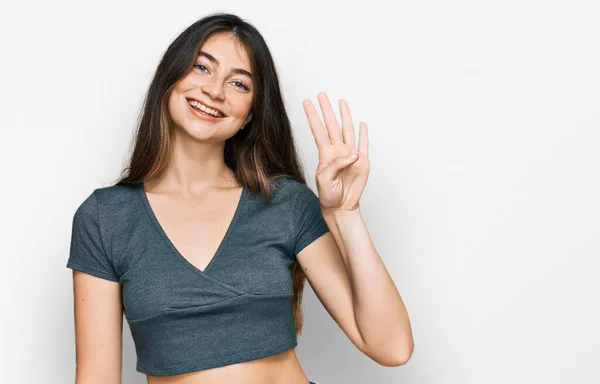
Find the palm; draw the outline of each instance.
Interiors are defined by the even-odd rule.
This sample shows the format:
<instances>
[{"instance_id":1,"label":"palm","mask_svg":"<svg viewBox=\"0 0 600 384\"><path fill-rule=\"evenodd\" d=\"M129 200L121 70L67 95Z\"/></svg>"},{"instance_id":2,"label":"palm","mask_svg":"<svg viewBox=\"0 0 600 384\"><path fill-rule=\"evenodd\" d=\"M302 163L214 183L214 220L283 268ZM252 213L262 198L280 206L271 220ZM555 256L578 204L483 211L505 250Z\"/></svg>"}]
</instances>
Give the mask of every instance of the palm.
<instances>
[{"instance_id":1,"label":"palm","mask_svg":"<svg viewBox=\"0 0 600 384\"><path fill-rule=\"evenodd\" d=\"M370 168L370 163L368 157L368 138L366 124L360 123L359 142L358 149L355 144L355 132L348 105L344 100L340 101L340 113L342 120L341 128L338 123L328 98L323 92L317 96L322 112L325 125L324 127L314 107L310 101L306 100L302 103L319 152L319 161L316 172L316 181L320 203L325 209L353 210L359 208L359 201L367 181ZM333 167L335 161L347 156L352 153L359 153L359 159L351 164L335 171Z\"/></svg>"}]
</instances>

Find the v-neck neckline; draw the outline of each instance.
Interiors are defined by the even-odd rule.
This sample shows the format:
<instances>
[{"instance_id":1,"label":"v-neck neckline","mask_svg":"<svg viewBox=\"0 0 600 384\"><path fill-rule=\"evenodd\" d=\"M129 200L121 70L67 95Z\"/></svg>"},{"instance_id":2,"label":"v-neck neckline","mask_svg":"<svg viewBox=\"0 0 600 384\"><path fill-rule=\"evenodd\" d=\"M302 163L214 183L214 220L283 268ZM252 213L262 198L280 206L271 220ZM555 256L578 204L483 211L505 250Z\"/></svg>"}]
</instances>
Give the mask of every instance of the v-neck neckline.
<instances>
[{"instance_id":1,"label":"v-neck neckline","mask_svg":"<svg viewBox=\"0 0 600 384\"><path fill-rule=\"evenodd\" d=\"M225 234L218 247L211 259L203 270L200 269L194 265L180 253L166 233L166 232L158 220L150 203L144 187L143 181L137 184L137 188L147 213L160 235L174 254L195 272L205 276L207 272L216 261L219 256L222 252L237 223L247 197L247 189L245 185L242 186L242 191L240 196L232 219L227 229Z\"/></svg>"}]
</instances>

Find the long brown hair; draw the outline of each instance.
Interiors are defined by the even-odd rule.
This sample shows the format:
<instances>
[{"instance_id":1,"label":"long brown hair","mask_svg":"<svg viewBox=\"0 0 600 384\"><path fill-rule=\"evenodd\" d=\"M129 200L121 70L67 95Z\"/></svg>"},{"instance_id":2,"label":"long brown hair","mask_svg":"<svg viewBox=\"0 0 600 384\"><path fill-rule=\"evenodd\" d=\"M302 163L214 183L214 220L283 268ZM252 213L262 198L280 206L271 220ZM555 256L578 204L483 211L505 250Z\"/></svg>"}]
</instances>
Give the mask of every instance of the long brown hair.
<instances>
[{"instance_id":1,"label":"long brown hair","mask_svg":"<svg viewBox=\"0 0 600 384\"><path fill-rule=\"evenodd\" d=\"M248 22L233 14L215 13L202 18L185 29L169 46L161 59L145 97L133 142L134 146L127 165L115 185L138 183L146 181L165 172L173 150L173 124L168 112L167 103L174 85L192 70L200 47L212 34L223 32L229 32L245 47L250 59L255 88L252 104L253 117L245 128L226 141L224 151L224 159L227 166L233 170L236 181L266 198L270 198L275 179L285 176L292 178L306 185L304 171L296 150L289 119L287 115L281 93L277 71L267 44L257 29ZM296 335L300 334L303 322L301 303L306 276L296 260L291 271L293 286L292 306Z\"/></svg>"}]
</instances>

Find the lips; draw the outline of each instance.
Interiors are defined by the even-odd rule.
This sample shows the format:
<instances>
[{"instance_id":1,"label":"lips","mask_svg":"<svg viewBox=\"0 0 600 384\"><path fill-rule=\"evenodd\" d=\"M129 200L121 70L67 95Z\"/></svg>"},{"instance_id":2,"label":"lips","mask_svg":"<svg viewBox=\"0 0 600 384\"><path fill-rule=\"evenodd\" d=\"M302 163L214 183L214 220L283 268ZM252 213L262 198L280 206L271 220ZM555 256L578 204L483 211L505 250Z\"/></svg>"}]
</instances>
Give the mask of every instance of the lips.
<instances>
[{"instance_id":1,"label":"lips","mask_svg":"<svg viewBox=\"0 0 600 384\"><path fill-rule=\"evenodd\" d=\"M201 100L189 97L185 97L188 101L193 100L199 103L204 105L204 106L219 112L223 117L227 117L227 115L221 110L202 101Z\"/></svg>"}]
</instances>

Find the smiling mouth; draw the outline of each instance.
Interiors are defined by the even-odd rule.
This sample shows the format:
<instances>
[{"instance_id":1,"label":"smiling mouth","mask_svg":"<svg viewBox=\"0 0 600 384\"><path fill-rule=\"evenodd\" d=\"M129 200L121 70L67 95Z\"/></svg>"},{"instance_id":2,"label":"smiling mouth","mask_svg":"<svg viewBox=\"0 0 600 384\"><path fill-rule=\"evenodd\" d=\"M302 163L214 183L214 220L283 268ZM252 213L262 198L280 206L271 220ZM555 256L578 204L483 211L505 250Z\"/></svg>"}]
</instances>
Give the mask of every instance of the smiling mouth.
<instances>
[{"instance_id":1,"label":"smiling mouth","mask_svg":"<svg viewBox=\"0 0 600 384\"><path fill-rule=\"evenodd\" d=\"M193 108L209 116L215 117L218 118L223 118L227 116L225 115L220 112L213 109L207 107L196 100L192 99L186 99L189 105Z\"/></svg>"}]
</instances>

